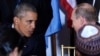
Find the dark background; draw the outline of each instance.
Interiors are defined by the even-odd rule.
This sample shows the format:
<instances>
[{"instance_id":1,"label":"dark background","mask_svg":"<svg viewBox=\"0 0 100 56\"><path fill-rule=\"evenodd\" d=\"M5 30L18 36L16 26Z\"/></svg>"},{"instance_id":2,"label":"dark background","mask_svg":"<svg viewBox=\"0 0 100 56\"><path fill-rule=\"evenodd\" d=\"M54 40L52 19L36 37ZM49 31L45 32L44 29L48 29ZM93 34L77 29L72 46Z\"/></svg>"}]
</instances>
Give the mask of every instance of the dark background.
<instances>
[{"instance_id":1,"label":"dark background","mask_svg":"<svg viewBox=\"0 0 100 56\"><path fill-rule=\"evenodd\" d=\"M12 24L13 14L13 12L17 4L25 2L25 3L29 3L36 7L36 8L38 12L38 19L36 23L36 28L33 35L29 40L27 44L28 44L28 47L24 49L23 48L24 52L23 54L25 55L27 54L29 56L29 54L35 53L33 54L38 54L38 56L46 56L46 52L45 39L44 35L47 28L52 18L52 11L51 4L51 0L20 0L22 1L18 0L0 0L0 24ZM74 35L74 31L69 31L71 30L67 28L66 23L65 26L64 25L62 29L59 33L59 38L58 36L59 44L60 46L61 44L74 46L74 42L73 42L75 37ZM98 13L100 8L99 4L100 6L100 0L96 0L94 7L95 7L97 11L97 15ZM77 0L77 4L79 4L83 2L87 2L88 3L93 4L93 0ZM29 51L24 51L27 50Z\"/></svg>"}]
</instances>

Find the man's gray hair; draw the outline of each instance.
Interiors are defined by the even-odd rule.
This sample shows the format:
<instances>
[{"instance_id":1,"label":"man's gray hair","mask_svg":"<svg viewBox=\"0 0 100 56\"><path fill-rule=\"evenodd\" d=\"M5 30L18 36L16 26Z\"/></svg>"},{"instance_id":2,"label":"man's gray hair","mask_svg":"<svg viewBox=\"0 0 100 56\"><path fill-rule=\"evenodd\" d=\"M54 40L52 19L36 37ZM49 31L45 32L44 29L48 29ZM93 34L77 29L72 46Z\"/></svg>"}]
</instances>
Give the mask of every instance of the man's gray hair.
<instances>
[{"instance_id":1,"label":"man's gray hair","mask_svg":"<svg viewBox=\"0 0 100 56\"><path fill-rule=\"evenodd\" d=\"M78 16L82 16L88 21L97 21L98 19L97 15L96 10L93 6L87 3L81 3L83 4L79 4L76 8L75 13L78 18Z\"/></svg>"},{"instance_id":2,"label":"man's gray hair","mask_svg":"<svg viewBox=\"0 0 100 56\"><path fill-rule=\"evenodd\" d=\"M31 11L37 13L37 11L35 7L30 4L26 3L22 3L18 5L17 6L14 11L14 16L19 17L23 17L24 15L23 14L28 11Z\"/></svg>"}]
</instances>

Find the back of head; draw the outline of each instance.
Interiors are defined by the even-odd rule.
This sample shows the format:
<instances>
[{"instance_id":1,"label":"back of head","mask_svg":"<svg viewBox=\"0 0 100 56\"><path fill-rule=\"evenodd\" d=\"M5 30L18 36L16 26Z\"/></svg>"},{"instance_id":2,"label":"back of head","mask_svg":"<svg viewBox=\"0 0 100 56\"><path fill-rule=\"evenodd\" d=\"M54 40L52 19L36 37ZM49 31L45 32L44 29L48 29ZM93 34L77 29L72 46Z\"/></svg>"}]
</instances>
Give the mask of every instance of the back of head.
<instances>
[{"instance_id":1,"label":"back of head","mask_svg":"<svg viewBox=\"0 0 100 56\"><path fill-rule=\"evenodd\" d=\"M100 48L100 43L99 45L100 41L100 27L94 24L87 24L85 25L81 28L78 30L77 35L76 41L75 44L77 50L81 52L80 53L83 55L81 56L98 56L99 55L100 56L100 50L99 52ZM83 17L82 20L83 18L86 19L87 22L95 22L95 24L97 20L98 20L95 8L91 5L87 3L81 3L83 4L79 4L76 8L75 11L76 17L81 16ZM83 33L84 31L84 35Z\"/></svg>"},{"instance_id":2,"label":"back of head","mask_svg":"<svg viewBox=\"0 0 100 56\"><path fill-rule=\"evenodd\" d=\"M36 8L32 5L27 3L22 3L18 5L17 6L14 11L14 16L19 17L23 17L25 13L25 12L30 11L37 13L37 12Z\"/></svg>"},{"instance_id":3,"label":"back of head","mask_svg":"<svg viewBox=\"0 0 100 56\"><path fill-rule=\"evenodd\" d=\"M76 49L80 52L82 56L95 56L99 55L100 56L100 27L98 25L86 24L88 25L84 25L77 33L77 37L75 41L75 45Z\"/></svg>"},{"instance_id":4,"label":"back of head","mask_svg":"<svg viewBox=\"0 0 100 56\"><path fill-rule=\"evenodd\" d=\"M92 21L96 22L98 20L95 8L91 5L87 3L83 3L79 4L76 8L75 13L77 17L80 16L84 17L86 20L86 21L91 22Z\"/></svg>"}]
</instances>

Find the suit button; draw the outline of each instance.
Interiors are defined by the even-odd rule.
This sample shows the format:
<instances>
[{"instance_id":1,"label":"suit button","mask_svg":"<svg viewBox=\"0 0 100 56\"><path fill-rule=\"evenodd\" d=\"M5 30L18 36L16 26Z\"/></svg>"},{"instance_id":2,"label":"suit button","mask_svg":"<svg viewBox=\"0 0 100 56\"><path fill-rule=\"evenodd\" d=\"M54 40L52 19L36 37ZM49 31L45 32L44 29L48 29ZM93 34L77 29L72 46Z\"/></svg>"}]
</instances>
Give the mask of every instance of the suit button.
<instances>
[{"instance_id":1,"label":"suit button","mask_svg":"<svg viewBox=\"0 0 100 56\"><path fill-rule=\"evenodd\" d=\"M24 45L24 49L25 48L28 46Z\"/></svg>"}]
</instances>

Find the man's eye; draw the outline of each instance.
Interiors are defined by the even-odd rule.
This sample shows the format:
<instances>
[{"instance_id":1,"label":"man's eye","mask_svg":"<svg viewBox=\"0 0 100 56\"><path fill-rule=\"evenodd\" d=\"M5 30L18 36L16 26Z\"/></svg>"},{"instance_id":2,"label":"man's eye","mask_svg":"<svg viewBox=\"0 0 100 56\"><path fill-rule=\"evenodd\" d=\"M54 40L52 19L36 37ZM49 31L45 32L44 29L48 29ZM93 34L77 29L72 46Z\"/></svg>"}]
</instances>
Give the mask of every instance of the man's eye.
<instances>
[{"instance_id":1,"label":"man's eye","mask_svg":"<svg viewBox=\"0 0 100 56\"><path fill-rule=\"evenodd\" d=\"M32 23L32 20L30 20L26 22L31 23Z\"/></svg>"}]
</instances>

